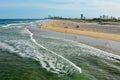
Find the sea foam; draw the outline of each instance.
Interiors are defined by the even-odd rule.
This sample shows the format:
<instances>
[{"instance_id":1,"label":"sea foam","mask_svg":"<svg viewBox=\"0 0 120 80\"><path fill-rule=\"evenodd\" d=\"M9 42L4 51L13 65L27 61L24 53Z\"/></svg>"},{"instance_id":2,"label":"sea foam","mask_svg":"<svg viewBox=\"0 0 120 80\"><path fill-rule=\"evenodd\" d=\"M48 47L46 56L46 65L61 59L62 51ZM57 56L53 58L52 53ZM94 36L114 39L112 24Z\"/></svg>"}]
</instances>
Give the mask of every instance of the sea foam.
<instances>
[{"instance_id":1,"label":"sea foam","mask_svg":"<svg viewBox=\"0 0 120 80\"><path fill-rule=\"evenodd\" d=\"M49 52L50 52L60 58L64 60L74 67L78 72L79 70L79 73L83 73L82 72L81 68L77 66L73 63L67 59L60 55L59 55L56 53L48 49L36 42L36 41L33 37L33 33L28 29L27 29L30 35L31 40L39 47L40 47Z\"/></svg>"}]
</instances>

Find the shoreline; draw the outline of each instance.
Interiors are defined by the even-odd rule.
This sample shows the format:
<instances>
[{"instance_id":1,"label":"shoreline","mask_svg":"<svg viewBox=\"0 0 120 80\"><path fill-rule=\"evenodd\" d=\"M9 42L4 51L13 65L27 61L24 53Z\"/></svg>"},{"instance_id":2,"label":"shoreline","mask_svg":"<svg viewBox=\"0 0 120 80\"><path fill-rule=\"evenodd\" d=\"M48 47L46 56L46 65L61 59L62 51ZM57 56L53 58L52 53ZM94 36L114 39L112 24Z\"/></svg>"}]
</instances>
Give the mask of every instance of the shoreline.
<instances>
[{"instance_id":1,"label":"shoreline","mask_svg":"<svg viewBox=\"0 0 120 80\"><path fill-rule=\"evenodd\" d=\"M119 34L107 33L102 32L94 31L94 28L92 32L92 30L83 29L79 29L71 27L70 23L71 25L72 22L70 21L63 21L57 20L53 20L51 21L50 21L47 23L40 26L38 27L51 30L58 32L66 33L79 35L84 36L90 37L94 38L105 39L116 41L119 41L120 43L120 35ZM75 24L79 25L77 23L77 22L73 22ZM63 24L67 24L67 26L65 25ZM59 25L62 24L64 25ZM69 25L70 27L68 27Z\"/></svg>"},{"instance_id":2,"label":"shoreline","mask_svg":"<svg viewBox=\"0 0 120 80\"><path fill-rule=\"evenodd\" d=\"M58 39L65 40L63 39L68 40L69 40L84 44L95 48L99 49L103 51L117 55L119 55L120 57L120 49L119 51L120 46L120 42L110 40L104 39L93 38L91 37L81 36L73 34L68 34L54 31L46 29L41 28L40 31L40 35L46 36L54 39Z\"/></svg>"}]
</instances>

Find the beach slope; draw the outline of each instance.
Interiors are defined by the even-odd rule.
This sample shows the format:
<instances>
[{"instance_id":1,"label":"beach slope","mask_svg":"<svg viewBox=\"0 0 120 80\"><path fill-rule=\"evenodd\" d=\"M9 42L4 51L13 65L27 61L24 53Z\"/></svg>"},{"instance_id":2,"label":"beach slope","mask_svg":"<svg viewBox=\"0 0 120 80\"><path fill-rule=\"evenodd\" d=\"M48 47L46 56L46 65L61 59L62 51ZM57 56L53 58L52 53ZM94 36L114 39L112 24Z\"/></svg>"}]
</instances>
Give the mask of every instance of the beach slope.
<instances>
[{"instance_id":1,"label":"beach slope","mask_svg":"<svg viewBox=\"0 0 120 80\"><path fill-rule=\"evenodd\" d=\"M52 20L48 22L49 23L44 24L41 26L39 27L43 28L59 32L74 34L85 36L96 38L106 39L116 41L120 41L120 34L119 36L120 32L119 34L118 29L120 29L120 28L112 26L106 26L95 23L81 23L69 21L59 20Z\"/></svg>"}]
</instances>

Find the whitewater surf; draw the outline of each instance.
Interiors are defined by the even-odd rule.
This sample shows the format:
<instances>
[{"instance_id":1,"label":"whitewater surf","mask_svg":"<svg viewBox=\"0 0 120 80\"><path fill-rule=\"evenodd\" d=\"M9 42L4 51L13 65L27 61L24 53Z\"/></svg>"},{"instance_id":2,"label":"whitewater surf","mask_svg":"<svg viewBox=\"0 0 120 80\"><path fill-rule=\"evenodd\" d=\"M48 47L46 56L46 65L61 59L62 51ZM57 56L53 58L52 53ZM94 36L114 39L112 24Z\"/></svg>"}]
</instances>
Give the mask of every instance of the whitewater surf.
<instances>
[{"instance_id":1,"label":"whitewater surf","mask_svg":"<svg viewBox=\"0 0 120 80\"><path fill-rule=\"evenodd\" d=\"M10 24L8 19L8 23L2 24L0 26L0 47L1 53L5 52L9 52L9 54L13 54L13 53L25 58L29 58L39 62L39 67L43 67L40 69L44 69L47 71L55 74L58 76L57 80L105 80L103 79L110 80L119 80L120 68L119 69L120 63L120 56L109 53L93 47L87 45L73 40L67 39L60 36L66 36L65 34L61 33L54 32L47 30L39 28L38 27L38 26L47 22L49 20L34 20L30 21L30 20L14 22ZM45 76L41 74L44 78Z\"/></svg>"}]
</instances>

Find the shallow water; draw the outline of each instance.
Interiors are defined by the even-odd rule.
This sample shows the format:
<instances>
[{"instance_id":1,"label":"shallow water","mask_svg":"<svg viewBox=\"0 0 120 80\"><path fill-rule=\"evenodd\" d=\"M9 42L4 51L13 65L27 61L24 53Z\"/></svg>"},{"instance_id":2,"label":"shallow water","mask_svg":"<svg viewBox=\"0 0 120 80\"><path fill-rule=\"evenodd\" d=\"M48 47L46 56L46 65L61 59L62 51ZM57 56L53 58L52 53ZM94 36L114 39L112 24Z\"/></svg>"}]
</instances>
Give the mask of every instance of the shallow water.
<instances>
[{"instance_id":1,"label":"shallow water","mask_svg":"<svg viewBox=\"0 0 120 80\"><path fill-rule=\"evenodd\" d=\"M115 55L111 53L106 52L98 49L73 40L65 37L69 37L61 33L52 32L48 30L42 29L37 27L38 25L43 24L47 22L47 20L38 20L40 21L36 21L17 23L10 24L1 25L0 30L0 49L4 51L8 51L20 55L18 56L24 57L31 58L37 61L39 61L41 66L48 71L49 71L58 75L59 75L60 79L61 80L119 80L120 76L119 77L120 71L120 56Z\"/></svg>"}]
</instances>

